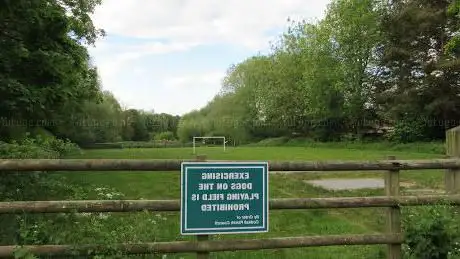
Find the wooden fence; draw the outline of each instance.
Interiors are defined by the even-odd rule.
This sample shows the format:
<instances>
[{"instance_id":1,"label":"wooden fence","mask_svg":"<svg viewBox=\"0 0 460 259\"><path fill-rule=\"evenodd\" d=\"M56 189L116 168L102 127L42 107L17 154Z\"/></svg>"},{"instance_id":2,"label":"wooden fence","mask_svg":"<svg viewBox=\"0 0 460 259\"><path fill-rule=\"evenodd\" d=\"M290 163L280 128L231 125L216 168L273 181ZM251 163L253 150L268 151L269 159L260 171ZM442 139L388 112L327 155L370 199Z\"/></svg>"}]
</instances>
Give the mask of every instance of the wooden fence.
<instances>
[{"instance_id":1,"label":"wooden fence","mask_svg":"<svg viewBox=\"0 0 460 259\"><path fill-rule=\"evenodd\" d=\"M270 199L269 207L274 210L342 208L388 207L387 216L387 232L380 234L309 236L258 239L222 240L209 240L207 236L199 236L196 241L159 242L135 244L116 244L110 245L111 249L116 248L128 254L171 253L196 253L198 258L208 258L210 252L246 250L273 249L320 246L345 245L363 245L384 244L388 246L388 258L395 259L401 258L401 244L404 238L401 232L400 213L400 206L430 205L442 202L456 205L460 205L460 195L455 194L459 187L460 159L410 160L396 160L392 156L388 160L378 161L330 161L316 162L294 161L285 162L269 161L270 171L384 171L386 196L368 197L313 198ZM180 211L180 200L81 200L79 201L34 201L0 202L0 214L82 212L130 212L147 210L152 211ZM62 171L66 172L79 171L179 171L181 164L184 160L137 160L133 159L119 160L80 160L76 159L62 160L30 159L32 160L0 160L0 171ZM414 196L401 196L399 192L399 176L401 170L421 170L424 169L446 169L446 189L448 193L444 195ZM41 245L24 247L37 256L73 256L75 252L86 254L88 250L97 253L107 251L105 246L93 244L86 245ZM0 258L11 258L16 246L0 246Z\"/></svg>"}]
</instances>

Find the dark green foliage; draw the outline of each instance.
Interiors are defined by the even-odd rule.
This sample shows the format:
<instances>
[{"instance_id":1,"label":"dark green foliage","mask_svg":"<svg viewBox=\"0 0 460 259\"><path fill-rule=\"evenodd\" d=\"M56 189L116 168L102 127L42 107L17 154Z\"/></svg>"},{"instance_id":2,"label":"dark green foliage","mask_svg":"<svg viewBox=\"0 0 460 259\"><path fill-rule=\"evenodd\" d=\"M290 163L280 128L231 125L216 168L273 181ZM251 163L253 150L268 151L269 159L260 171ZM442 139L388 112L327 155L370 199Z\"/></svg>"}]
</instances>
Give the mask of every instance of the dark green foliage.
<instances>
[{"instance_id":1,"label":"dark green foliage","mask_svg":"<svg viewBox=\"0 0 460 259\"><path fill-rule=\"evenodd\" d=\"M387 135L389 140L401 143L407 143L419 141L423 141L428 140L428 127L425 120L418 118L409 118L401 120L395 122L393 130Z\"/></svg>"},{"instance_id":2,"label":"dark green foliage","mask_svg":"<svg viewBox=\"0 0 460 259\"><path fill-rule=\"evenodd\" d=\"M456 26L453 30L456 34L446 43L445 48L445 54L456 56L458 58L460 55L460 24L458 23L454 24L454 26ZM447 13L449 17L456 18L458 19L460 16L460 0L452 0L448 8L448 9Z\"/></svg>"},{"instance_id":3,"label":"dark green foliage","mask_svg":"<svg viewBox=\"0 0 460 259\"><path fill-rule=\"evenodd\" d=\"M19 0L15 1L1 1L0 6L0 117L2 124L0 131L0 139L7 140L23 138L25 133L35 127L46 129L61 138L67 138L79 144L85 144L99 142L114 142L124 140L149 140L151 134L170 130L176 132L178 118L165 114L159 116L134 110L123 111L115 97L110 92L102 91L96 67L91 63L86 44L94 44L97 38L104 35L105 31L95 28L89 16L101 1L97 0ZM150 115L162 128L153 129L147 122Z\"/></svg>"},{"instance_id":4,"label":"dark green foliage","mask_svg":"<svg viewBox=\"0 0 460 259\"><path fill-rule=\"evenodd\" d=\"M447 126L445 122L457 120L460 115L460 89L457 85L459 77L458 60L443 52L444 44L451 36L452 26L459 23L458 17L447 16L446 12L449 7L449 1L435 1L414 0L405 2L395 2L382 14L382 32L385 37L381 44L380 68L382 72L378 78L377 89L377 101L382 108L379 112L392 120L397 121L396 126L401 133L415 133L409 137L402 137L402 141L407 141L443 138L446 128L457 126L458 122ZM437 123L421 125L421 118L429 118Z\"/></svg>"},{"instance_id":5,"label":"dark green foliage","mask_svg":"<svg viewBox=\"0 0 460 259\"><path fill-rule=\"evenodd\" d=\"M63 195L72 194L71 190L64 188L65 186L59 181L44 172L0 172L0 201L35 200L48 200L52 197L56 197ZM79 148L74 144L67 141L60 140L50 136L46 137L37 136L34 138L26 138L20 141L14 141L11 143L0 142L0 159L15 159L38 158L56 159L67 155L71 155L80 152ZM19 227L18 222L16 217L11 215L0 215L0 228L2 229L0 236L0 244L16 244L16 234Z\"/></svg>"},{"instance_id":6,"label":"dark green foliage","mask_svg":"<svg viewBox=\"0 0 460 259\"><path fill-rule=\"evenodd\" d=\"M156 135L155 138L157 140L174 140L174 133L170 131L165 131L167 132L162 132Z\"/></svg>"},{"instance_id":7,"label":"dark green foliage","mask_svg":"<svg viewBox=\"0 0 460 259\"><path fill-rule=\"evenodd\" d=\"M65 156L78 154L81 150L76 145L70 142L57 139L53 137L44 138L44 137L37 136L36 138L29 138L19 141L14 141L11 143L0 142L0 159L18 159L37 158L54 159L61 158ZM40 197L41 190L35 184L39 182L45 182L43 176L40 172L27 172L21 173L5 172L1 172L0 183L0 200L19 200L36 199ZM30 195L31 191L35 194Z\"/></svg>"},{"instance_id":8,"label":"dark green foliage","mask_svg":"<svg viewBox=\"0 0 460 259\"><path fill-rule=\"evenodd\" d=\"M405 254L405 258L412 259L449 259L460 258L460 224L457 207L438 205L416 208L408 208L404 210L403 224L405 239L404 250Z\"/></svg>"},{"instance_id":9,"label":"dark green foliage","mask_svg":"<svg viewBox=\"0 0 460 259\"><path fill-rule=\"evenodd\" d=\"M138 111L134 109L131 109L124 112L125 114L125 120L126 122L125 127L129 127L130 129L130 134L125 136L124 140L137 141L144 141L149 140L150 137L147 130L147 125L145 116L144 116Z\"/></svg>"},{"instance_id":10,"label":"dark green foliage","mask_svg":"<svg viewBox=\"0 0 460 259\"><path fill-rule=\"evenodd\" d=\"M84 99L91 99L99 90L98 85L94 83L95 77L95 70L88 64L89 56L85 47L80 44L77 39L72 39L68 34L73 31L83 39L95 39L97 32L90 28L85 29L80 25L76 25L76 20L81 19L88 14L80 10L74 17L70 18L65 14L65 6L56 1L40 0L29 1L19 0L17 1L2 1L0 15L0 116L8 118L40 120L53 118L55 114L60 112L64 105L70 103L78 103ZM91 25L85 22L86 27Z\"/></svg>"},{"instance_id":11,"label":"dark green foliage","mask_svg":"<svg viewBox=\"0 0 460 259\"><path fill-rule=\"evenodd\" d=\"M179 137L185 142L193 137L219 133L238 143L276 137L307 137L319 141L336 141L340 139L358 140L368 138L389 140L401 143L444 139L445 130L460 125L460 89L458 85L460 77L460 60L457 52L460 17L459 0L449 1L411 0L407 1L351 0L335 0L330 3L324 18L316 24L304 22L292 22L287 30L274 45L270 54L250 57L244 61L229 68L220 94L202 109L183 116L178 132Z\"/></svg>"}]
</instances>

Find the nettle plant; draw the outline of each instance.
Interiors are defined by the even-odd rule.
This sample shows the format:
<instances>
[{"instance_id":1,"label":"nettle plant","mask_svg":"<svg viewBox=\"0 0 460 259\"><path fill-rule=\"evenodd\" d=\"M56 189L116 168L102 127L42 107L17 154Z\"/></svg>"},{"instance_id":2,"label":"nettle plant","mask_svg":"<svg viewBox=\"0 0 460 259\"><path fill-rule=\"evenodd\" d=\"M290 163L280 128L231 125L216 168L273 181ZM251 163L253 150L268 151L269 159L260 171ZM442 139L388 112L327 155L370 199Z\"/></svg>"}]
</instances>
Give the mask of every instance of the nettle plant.
<instances>
[{"instance_id":1,"label":"nettle plant","mask_svg":"<svg viewBox=\"0 0 460 259\"><path fill-rule=\"evenodd\" d=\"M20 224L19 239L19 245L14 256L18 259L31 259L38 258L21 247L21 245L66 244L76 245L81 244L99 244L109 246L103 251L87 251L87 254L75 254L77 255L95 259L100 258L127 258L128 256L122 251L110 247L110 244L121 243L133 243L150 241L155 241L155 237L159 228L167 218L158 213L143 211L144 212L126 214L108 213L60 213L56 215L35 215L31 217L27 215L21 215L19 220ZM124 195L116 190L105 187L96 187L91 191L100 199L123 199ZM162 255L156 255L161 258Z\"/></svg>"},{"instance_id":2,"label":"nettle plant","mask_svg":"<svg viewBox=\"0 0 460 259\"><path fill-rule=\"evenodd\" d=\"M460 259L460 217L458 207L447 205L436 205L434 206L425 206L409 208L403 208L403 228L405 235L405 242L403 245L404 258L411 259Z\"/></svg>"}]
</instances>

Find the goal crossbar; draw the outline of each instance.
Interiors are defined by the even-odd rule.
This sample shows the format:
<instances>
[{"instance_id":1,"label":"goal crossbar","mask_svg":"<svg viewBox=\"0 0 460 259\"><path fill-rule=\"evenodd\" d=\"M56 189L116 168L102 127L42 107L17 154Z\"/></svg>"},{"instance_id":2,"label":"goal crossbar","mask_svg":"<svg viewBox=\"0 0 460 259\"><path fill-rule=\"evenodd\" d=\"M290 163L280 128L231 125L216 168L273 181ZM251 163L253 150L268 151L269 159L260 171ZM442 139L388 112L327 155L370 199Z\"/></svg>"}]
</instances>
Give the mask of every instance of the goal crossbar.
<instances>
[{"instance_id":1,"label":"goal crossbar","mask_svg":"<svg viewBox=\"0 0 460 259\"><path fill-rule=\"evenodd\" d=\"M200 137L193 137L193 154L197 153L196 152L196 140L199 139L204 139L202 140L209 139L223 139L223 143L224 153L226 150L226 138L223 136L204 136Z\"/></svg>"}]
</instances>

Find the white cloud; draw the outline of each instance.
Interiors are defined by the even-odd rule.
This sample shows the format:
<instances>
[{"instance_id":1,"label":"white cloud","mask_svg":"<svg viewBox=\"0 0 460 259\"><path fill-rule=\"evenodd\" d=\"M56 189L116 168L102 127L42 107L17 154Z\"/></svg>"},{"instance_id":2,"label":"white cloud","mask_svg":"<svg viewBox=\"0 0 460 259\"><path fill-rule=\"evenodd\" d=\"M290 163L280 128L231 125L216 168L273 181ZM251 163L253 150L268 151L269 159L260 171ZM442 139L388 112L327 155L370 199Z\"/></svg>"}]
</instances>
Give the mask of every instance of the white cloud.
<instances>
[{"instance_id":1,"label":"white cloud","mask_svg":"<svg viewBox=\"0 0 460 259\"><path fill-rule=\"evenodd\" d=\"M125 60L135 59L140 57L144 55L150 55L165 54L180 51L184 51L197 45L193 43L186 43L176 42L168 43L157 41L152 41L147 43L129 44L125 43L113 44L108 44L103 41L100 43L98 43L97 47L92 50L94 54L98 55L117 54L120 59Z\"/></svg>"},{"instance_id":2,"label":"white cloud","mask_svg":"<svg viewBox=\"0 0 460 259\"><path fill-rule=\"evenodd\" d=\"M224 74L218 71L199 74L190 74L172 78L168 77L157 81L154 88L150 83L152 78L140 78L133 83L139 87L135 90L131 87L116 88L112 90L113 94L125 104L131 107L136 103L135 107L139 109L149 110L153 109L159 113L163 112L173 114L181 115L199 107L202 107L217 94L218 87Z\"/></svg>"},{"instance_id":3,"label":"white cloud","mask_svg":"<svg viewBox=\"0 0 460 259\"><path fill-rule=\"evenodd\" d=\"M96 62L104 88L111 91L122 103L129 107L177 114L181 114L203 106L220 90L221 81L227 67L210 65L216 63L215 59L228 60L227 66L234 62L238 62L242 57L228 56L231 51L215 50L209 53L198 62L190 63L184 58L166 62L170 65L166 69L162 60L157 60L155 55L163 55L180 52L193 51L193 47L218 44L246 49L249 54L266 50L269 46L269 41L287 25L286 19L290 17L296 19L313 19L321 17L329 0L306 1L302 0L208 0L104 0L92 17L97 27L103 28L107 31L108 37L98 42L95 49L90 50Z\"/></svg>"},{"instance_id":4,"label":"white cloud","mask_svg":"<svg viewBox=\"0 0 460 259\"><path fill-rule=\"evenodd\" d=\"M102 6L97 9L93 18L96 24L107 30L108 34L114 34L135 37L168 39L172 44L187 45L206 44L223 42L245 46L257 50L267 45L267 30L285 26L287 17L300 18L312 18L321 16L325 6L330 1L326 0L305 1L301 0L228 0L224 1L208 0L132 0L128 1L112 0L104 0Z\"/></svg>"},{"instance_id":5,"label":"white cloud","mask_svg":"<svg viewBox=\"0 0 460 259\"><path fill-rule=\"evenodd\" d=\"M219 71L214 72L210 72L201 74L191 74L179 77L173 78L167 78L162 82L167 88L177 90L189 90L191 85L197 85L202 84L206 86L213 85L219 85L225 74ZM198 88L193 90L199 90Z\"/></svg>"}]
</instances>

